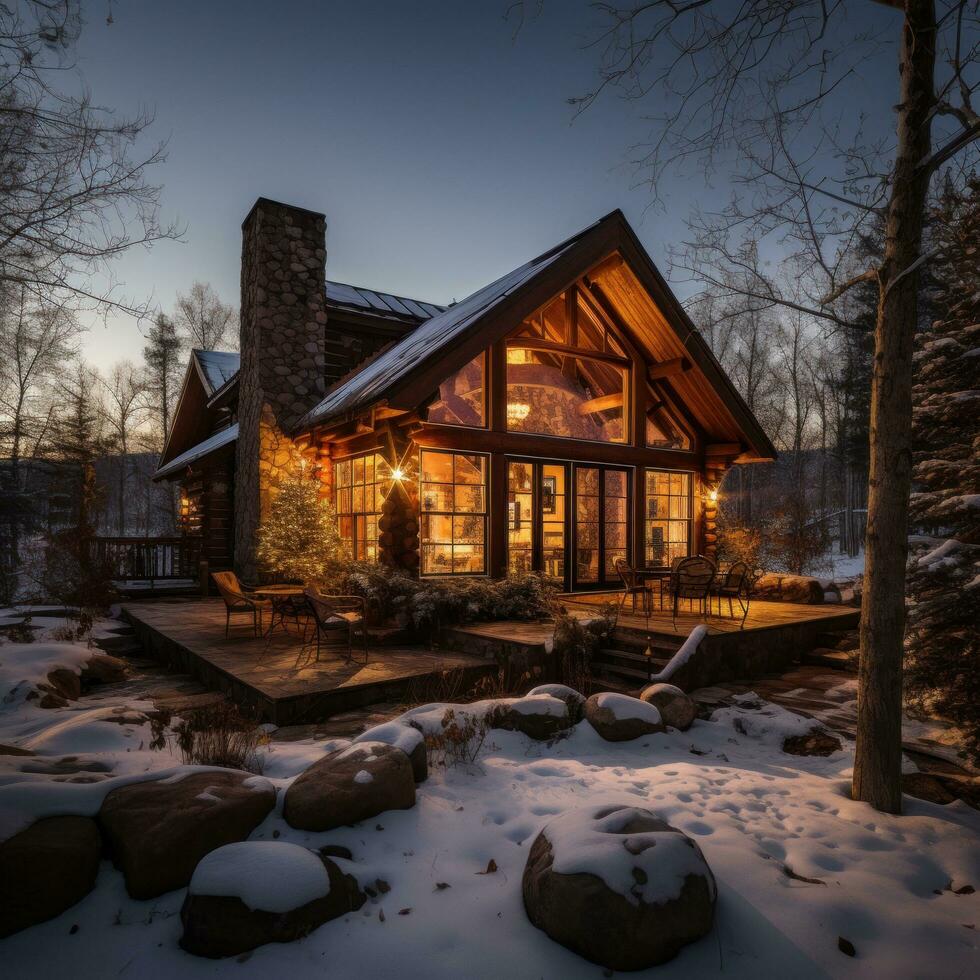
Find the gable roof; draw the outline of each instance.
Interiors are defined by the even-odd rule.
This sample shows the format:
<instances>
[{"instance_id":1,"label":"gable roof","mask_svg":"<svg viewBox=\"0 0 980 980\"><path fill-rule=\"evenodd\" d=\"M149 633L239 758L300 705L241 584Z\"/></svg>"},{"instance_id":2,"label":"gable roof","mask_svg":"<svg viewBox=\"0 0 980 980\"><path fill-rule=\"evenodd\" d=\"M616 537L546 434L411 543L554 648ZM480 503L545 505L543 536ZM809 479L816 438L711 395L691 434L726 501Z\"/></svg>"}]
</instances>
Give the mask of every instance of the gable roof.
<instances>
[{"instance_id":1,"label":"gable roof","mask_svg":"<svg viewBox=\"0 0 980 980\"><path fill-rule=\"evenodd\" d=\"M212 435L194 446L164 465L159 466L153 476L154 481L177 475L188 466L223 447L236 441L238 437L239 427L237 422Z\"/></svg>"},{"instance_id":2,"label":"gable roof","mask_svg":"<svg viewBox=\"0 0 980 980\"><path fill-rule=\"evenodd\" d=\"M240 354L236 352L212 350L193 349L191 354L201 374L207 396L210 397L236 375L240 367Z\"/></svg>"},{"instance_id":3,"label":"gable roof","mask_svg":"<svg viewBox=\"0 0 980 980\"><path fill-rule=\"evenodd\" d=\"M376 402L421 364L440 357L481 318L534 277L552 265L588 232L602 223L600 221L486 286L426 321L360 370L342 380L329 391L320 402L297 423L296 429L311 427L358 408Z\"/></svg>"},{"instance_id":4,"label":"gable roof","mask_svg":"<svg viewBox=\"0 0 980 980\"><path fill-rule=\"evenodd\" d=\"M604 294L623 322L658 363L683 356L693 367L676 383L681 402L691 403L712 442L747 444L749 459L775 459L774 447L655 266L621 212L617 210L425 322L359 370L336 383L294 427L295 432L351 417L381 402L405 409L416 407L438 383L510 331L525 316L584 275Z\"/></svg>"}]
</instances>

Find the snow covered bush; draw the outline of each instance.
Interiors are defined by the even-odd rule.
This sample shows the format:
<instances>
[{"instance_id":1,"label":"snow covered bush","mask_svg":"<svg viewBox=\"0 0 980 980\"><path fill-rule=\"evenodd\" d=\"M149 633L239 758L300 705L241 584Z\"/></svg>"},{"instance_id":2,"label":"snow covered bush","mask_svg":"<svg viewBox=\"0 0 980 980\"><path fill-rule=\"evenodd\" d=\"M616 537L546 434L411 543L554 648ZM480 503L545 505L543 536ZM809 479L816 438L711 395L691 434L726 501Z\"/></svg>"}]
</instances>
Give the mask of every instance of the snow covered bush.
<instances>
[{"instance_id":1,"label":"snow covered bush","mask_svg":"<svg viewBox=\"0 0 980 980\"><path fill-rule=\"evenodd\" d=\"M490 723L485 713L462 711L458 713L454 707L448 707L442 717L439 731L428 731L425 735L427 762L430 768L437 765L448 768L475 763L483 747L490 729Z\"/></svg>"}]
</instances>

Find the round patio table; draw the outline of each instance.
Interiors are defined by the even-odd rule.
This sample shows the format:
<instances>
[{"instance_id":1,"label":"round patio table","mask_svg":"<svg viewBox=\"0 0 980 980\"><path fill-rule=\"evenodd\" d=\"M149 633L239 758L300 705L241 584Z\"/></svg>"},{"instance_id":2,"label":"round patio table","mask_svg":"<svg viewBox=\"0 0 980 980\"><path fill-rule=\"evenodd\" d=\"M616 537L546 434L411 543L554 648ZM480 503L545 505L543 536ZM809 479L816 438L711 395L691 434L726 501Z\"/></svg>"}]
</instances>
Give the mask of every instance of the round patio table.
<instances>
[{"instance_id":1,"label":"round patio table","mask_svg":"<svg viewBox=\"0 0 980 980\"><path fill-rule=\"evenodd\" d=\"M272 610L270 617L270 622L265 634L266 638L270 637L276 624L276 616L283 629L287 632L285 618L287 611L292 611L295 619L295 608L293 600L304 595L304 586L292 585L274 585L254 589L252 594L271 602Z\"/></svg>"}]
</instances>

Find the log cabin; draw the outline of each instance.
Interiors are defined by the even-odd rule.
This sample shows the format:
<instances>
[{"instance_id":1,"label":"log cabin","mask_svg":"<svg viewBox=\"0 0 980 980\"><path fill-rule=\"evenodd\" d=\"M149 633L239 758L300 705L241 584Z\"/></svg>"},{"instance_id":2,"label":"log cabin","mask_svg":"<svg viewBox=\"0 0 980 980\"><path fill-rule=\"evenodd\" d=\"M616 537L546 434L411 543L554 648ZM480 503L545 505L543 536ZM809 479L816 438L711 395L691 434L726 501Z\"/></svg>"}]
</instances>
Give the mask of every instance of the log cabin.
<instances>
[{"instance_id":1,"label":"log cabin","mask_svg":"<svg viewBox=\"0 0 980 980\"><path fill-rule=\"evenodd\" d=\"M665 568L678 556L716 551L717 487L733 464L771 461L776 451L618 209L450 307L326 280L325 215L259 198L243 222L239 352L192 351L175 414L155 478L179 483L181 532L197 536L210 569L233 567L246 578L256 575L255 535L280 480L298 469L317 479L336 510L339 529L352 557L431 576L495 576L534 570L560 580L567 592L618 588L617 559L649 569Z\"/></svg>"}]
</instances>

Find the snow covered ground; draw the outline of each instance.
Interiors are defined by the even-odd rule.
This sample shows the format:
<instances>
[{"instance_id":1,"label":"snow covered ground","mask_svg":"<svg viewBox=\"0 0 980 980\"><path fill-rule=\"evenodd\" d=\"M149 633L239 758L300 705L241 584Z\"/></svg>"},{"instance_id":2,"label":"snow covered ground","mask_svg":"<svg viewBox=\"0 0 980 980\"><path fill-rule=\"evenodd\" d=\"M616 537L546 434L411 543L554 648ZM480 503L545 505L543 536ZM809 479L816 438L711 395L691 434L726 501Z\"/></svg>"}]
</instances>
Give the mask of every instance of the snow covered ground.
<instances>
[{"instance_id":1,"label":"snow covered ground","mask_svg":"<svg viewBox=\"0 0 980 980\"><path fill-rule=\"evenodd\" d=\"M515 732L492 730L476 765L432 772L412 810L389 812L355 827L315 834L293 830L280 818L281 802L251 838L283 840L313 848L329 843L349 847L354 860L336 862L366 886L387 882L361 911L328 923L301 942L268 946L226 961L200 960L178 949L183 889L150 901L131 900L120 874L104 861L95 891L61 916L0 941L4 977L115 977L308 978L597 978L604 971L551 941L529 923L522 906L521 877L530 844L545 822L569 809L606 802L648 807L697 840L718 882L719 898L714 931L668 964L637 975L655 977L954 977L979 975L980 894L954 894L967 884L980 889L980 815L959 802L945 807L907 798L904 817L882 815L846 796L853 755L850 746L828 758L797 758L780 751L782 737L799 724L776 707L762 716L736 704L682 734L674 731L621 743L604 742L585 721L550 747ZM0 690L0 743L34 749L36 757L0 756L0 806L23 812L51 776L22 770L71 752L112 769L105 781L173 767L181 761L168 750L152 750L150 725L134 714L131 724L106 723L103 711L146 707L85 698L68 708L41 710L19 696L5 702ZM272 743L264 749L264 773L280 790L337 741ZM85 797L109 788L97 783L60 787ZM0 646L0 666L21 658L14 644ZM839 936L854 944L856 958L838 951ZM77 648L65 644L65 662Z\"/></svg>"}]
</instances>

